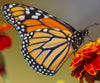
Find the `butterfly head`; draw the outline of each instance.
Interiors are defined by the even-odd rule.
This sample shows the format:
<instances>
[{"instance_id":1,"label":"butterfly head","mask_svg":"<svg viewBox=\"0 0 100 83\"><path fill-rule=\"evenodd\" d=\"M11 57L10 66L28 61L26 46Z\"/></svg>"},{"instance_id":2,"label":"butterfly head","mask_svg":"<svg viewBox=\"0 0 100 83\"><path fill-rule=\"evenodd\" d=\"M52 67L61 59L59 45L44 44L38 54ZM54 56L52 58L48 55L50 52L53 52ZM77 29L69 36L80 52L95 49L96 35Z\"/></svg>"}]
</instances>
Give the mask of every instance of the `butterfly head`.
<instances>
[{"instance_id":1,"label":"butterfly head","mask_svg":"<svg viewBox=\"0 0 100 83\"><path fill-rule=\"evenodd\" d=\"M81 31L82 33L83 38L84 37L88 36L88 29L83 29L85 30Z\"/></svg>"},{"instance_id":2,"label":"butterfly head","mask_svg":"<svg viewBox=\"0 0 100 83\"><path fill-rule=\"evenodd\" d=\"M85 39L83 38L88 36L88 29L84 29L84 30L75 31L73 36L71 37L72 41L73 48L77 50L82 43L82 41Z\"/></svg>"}]
</instances>

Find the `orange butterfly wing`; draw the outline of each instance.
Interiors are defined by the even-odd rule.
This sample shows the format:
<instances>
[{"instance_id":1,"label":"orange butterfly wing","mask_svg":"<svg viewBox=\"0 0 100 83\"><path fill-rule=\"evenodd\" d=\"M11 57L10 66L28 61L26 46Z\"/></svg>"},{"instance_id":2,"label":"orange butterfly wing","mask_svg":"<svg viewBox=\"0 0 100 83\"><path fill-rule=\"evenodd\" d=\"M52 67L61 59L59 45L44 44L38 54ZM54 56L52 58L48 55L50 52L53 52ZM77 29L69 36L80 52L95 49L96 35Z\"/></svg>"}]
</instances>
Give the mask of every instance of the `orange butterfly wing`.
<instances>
[{"instance_id":1,"label":"orange butterfly wing","mask_svg":"<svg viewBox=\"0 0 100 83\"><path fill-rule=\"evenodd\" d=\"M67 59L71 54L73 51L73 49L70 43L70 41L68 41L69 37L70 35L71 37L71 33L67 33L69 32L65 30L55 29L50 28L47 28L43 29L38 29L34 31L29 33L30 36L30 37L29 41L28 38L29 36L26 36L25 39L22 40L22 52L25 57L25 59L34 70L41 73L41 74L48 75L52 75L56 73L62 65ZM66 35L70 34L69 35L69 36Z\"/></svg>"},{"instance_id":2,"label":"orange butterfly wing","mask_svg":"<svg viewBox=\"0 0 100 83\"><path fill-rule=\"evenodd\" d=\"M43 11L33 7L21 4L15 4L11 3L13 4L9 3L11 4L7 4L2 7L2 10L3 14L8 22L11 24L12 24L19 34L19 35L22 34L28 33L37 29L48 28L48 27L61 29L62 30L66 30L72 33L77 30L75 30L75 29L66 23L55 17Z\"/></svg>"},{"instance_id":3,"label":"orange butterfly wing","mask_svg":"<svg viewBox=\"0 0 100 83\"><path fill-rule=\"evenodd\" d=\"M33 7L21 4L15 4L11 3L3 6L2 9L3 14L8 22L12 24L20 36L22 40L22 52L24 56L25 59L34 70L41 73L41 74L48 75L54 75L59 69L66 60L68 57L73 51L73 49L70 43L70 41L68 41L68 38L70 38L76 30L72 27L66 23L51 15L43 11Z\"/></svg>"}]
</instances>

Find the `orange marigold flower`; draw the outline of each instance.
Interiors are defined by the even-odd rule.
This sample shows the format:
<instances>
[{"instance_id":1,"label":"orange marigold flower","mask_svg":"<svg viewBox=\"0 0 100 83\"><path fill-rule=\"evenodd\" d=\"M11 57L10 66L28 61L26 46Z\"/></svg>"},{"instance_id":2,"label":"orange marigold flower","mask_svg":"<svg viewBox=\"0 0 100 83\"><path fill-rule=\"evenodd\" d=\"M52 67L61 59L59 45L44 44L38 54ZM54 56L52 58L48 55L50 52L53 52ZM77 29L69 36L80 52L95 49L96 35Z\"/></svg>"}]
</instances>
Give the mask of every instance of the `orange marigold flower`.
<instances>
[{"instance_id":1,"label":"orange marigold flower","mask_svg":"<svg viewBox=\"0 0 100 83\"><path fill-rule=\"evenodd\" d=\"M72 59L70 66L71 69L75 69L72 71L72 76L76 77L76 78L80 79L88 73L91 75L96 75L99 70L100 70L100 38L98 38L96 42L91 42L82 47L80 50L75 53Z\"/></svg>"}]
</instances>

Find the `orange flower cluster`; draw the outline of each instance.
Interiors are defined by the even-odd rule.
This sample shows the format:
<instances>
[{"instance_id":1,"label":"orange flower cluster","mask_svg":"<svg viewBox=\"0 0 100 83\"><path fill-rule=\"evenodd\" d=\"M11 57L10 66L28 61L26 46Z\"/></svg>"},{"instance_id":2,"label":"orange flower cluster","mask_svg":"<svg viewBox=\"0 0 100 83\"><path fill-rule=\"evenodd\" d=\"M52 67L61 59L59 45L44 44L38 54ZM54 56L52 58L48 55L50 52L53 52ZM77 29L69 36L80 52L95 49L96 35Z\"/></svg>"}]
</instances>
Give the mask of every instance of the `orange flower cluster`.
<instances>
[{"instance_id":1,"label":"orange flower cluster","mask_svg":"<svg viewBox=\"0 0 100 83\"><path fill-rule=\"evenodd\" d=\"M10 36L6 34L5 35L5 31L6 31L13 28L12 25L3 23L0 23L0 75L4 75L6 72L5 68L4 61L2 53L3 50L11 46L12 44L12 40Z\"/></svg>"},{"instance_id":2,"label":"orange flower cluster","mask_svg":"<svg viewBox=\"0 0 100 83\"><path fill-rule=\"evenodd\" d=\"M11 24L7 24L3 23L5 24L1 23L0 24L0 51L2 51L6 48L10 47L12 43L11 37L8 35L4 34L4 32L8 30L13 28Z\"/></svg>"},{"instance_id":3,"label":"orange flower cluster","mask_svg":"<svg viewBox=\"0 0 100 83\"><path fill-rule=\"evenodd\" d=\"M0 32L3 32L8 30L9 29L13 28L11 24L7 24L3 23L5 24L0 23Z\"/></svg>"},{"instance_id":4,"label":"orange flower cluster","mask_svg":"<svg viewBox=\"0 0 100 83\"><path fill-rule=\"evenodd\" d=\"M96 75L97 73L100 69L100 38L98 38L96 42L91 42L82 47L79 51L76 52L72 59L70 66L71 69L75 69L72 71L72 76L74 76L76 78L81 79L81 78L89 73L91 75Z\"/></svg>"}]
</instances>

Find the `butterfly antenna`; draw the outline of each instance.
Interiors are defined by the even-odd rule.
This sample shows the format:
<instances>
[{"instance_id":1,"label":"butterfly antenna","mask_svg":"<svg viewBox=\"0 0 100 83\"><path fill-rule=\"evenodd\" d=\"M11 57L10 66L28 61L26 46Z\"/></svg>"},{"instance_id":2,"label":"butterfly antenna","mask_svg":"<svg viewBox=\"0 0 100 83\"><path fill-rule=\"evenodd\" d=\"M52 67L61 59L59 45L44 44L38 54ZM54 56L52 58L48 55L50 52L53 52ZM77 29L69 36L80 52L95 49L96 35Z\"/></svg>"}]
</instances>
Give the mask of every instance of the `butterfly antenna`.
<instances>
[{"instance_id":1,"label":"butterfly antenna","mask_svg":"<svg viewBox=\"0 0 100 83\"><path fill-rule=\"evenodd\" d=\"M99 23L95 23L93 24L88 26L84 29L87 29L94 26L99 26L100 24Z\"/></svg>"}]
</instances>

